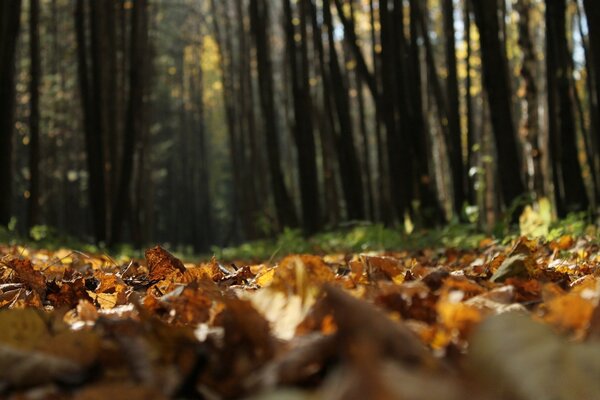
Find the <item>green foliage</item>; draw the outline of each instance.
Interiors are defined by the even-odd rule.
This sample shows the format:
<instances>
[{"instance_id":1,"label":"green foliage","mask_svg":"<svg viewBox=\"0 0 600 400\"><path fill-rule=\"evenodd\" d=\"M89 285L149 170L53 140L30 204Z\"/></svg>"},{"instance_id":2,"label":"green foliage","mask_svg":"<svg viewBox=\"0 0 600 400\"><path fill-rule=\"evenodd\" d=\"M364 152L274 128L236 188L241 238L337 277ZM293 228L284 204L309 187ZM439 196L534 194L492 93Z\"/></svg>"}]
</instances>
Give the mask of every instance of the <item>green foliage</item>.
<instances>
[{"instance_id":1,"label":"green foliage","mask_svg":"<svg viewBox=\"0 0 600 400\"><path fill-rule=\"evenodd\" d=\"M579 237L591 233L594 237L595 235L597 227L591 223L590 215L585 212L569 213L566 218L555 222L551 225L547 237L548 240L554 240L565 235L570 235L575 237Z\"/></svg>"},{"instance_id":2,"label":"green foliage","mask_svg":"<svg viewBox=\"0 0 600 400\"><path fill-rule=\"evenodd\" d=\"M486 235L478 231L475 225L454 223L441 229L426 231L416 231L410 234L405 233L402 228L388 228L379 224L355 226L351 228L332 230L307 238L298 230L287 229L274 240L263 240L245 243L237 247L221 248L215 247L211 250L218 258L226 260L273 260L289 254L306 253L326 254L335 253L352 253L374 251L394 251L408 249L418 249L430 247L443 247L470 248L477 247L479 243Z\"/></svg>"}]
</instances>

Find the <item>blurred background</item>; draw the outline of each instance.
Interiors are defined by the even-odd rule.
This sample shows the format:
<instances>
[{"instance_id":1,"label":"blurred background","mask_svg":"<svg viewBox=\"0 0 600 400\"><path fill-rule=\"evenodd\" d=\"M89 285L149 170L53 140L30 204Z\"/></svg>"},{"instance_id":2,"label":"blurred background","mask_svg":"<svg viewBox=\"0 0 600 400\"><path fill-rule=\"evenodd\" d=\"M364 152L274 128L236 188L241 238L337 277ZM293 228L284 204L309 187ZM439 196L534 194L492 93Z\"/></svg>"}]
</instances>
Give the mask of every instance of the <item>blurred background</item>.
<instances>
[{"instance_id":1,"label":"blurred background","mask_svg":"<svg viewBox=\"0 0 600 400\"><path fill-rule=\"evenodd\" d=\"M129 243L139 246L161 241L202 253L214 245L224 246L277 235L287 227L310 234L350 224L367 223L422 229L460 221L487 230L519 214L526 204L549 207L554 218L580 211L594 217L600 197L600 2L592 0L104 0L2 0L0 6L0 223L12 232L35 237L53 232L96 243Z\"/></svg>"}]
</instances>

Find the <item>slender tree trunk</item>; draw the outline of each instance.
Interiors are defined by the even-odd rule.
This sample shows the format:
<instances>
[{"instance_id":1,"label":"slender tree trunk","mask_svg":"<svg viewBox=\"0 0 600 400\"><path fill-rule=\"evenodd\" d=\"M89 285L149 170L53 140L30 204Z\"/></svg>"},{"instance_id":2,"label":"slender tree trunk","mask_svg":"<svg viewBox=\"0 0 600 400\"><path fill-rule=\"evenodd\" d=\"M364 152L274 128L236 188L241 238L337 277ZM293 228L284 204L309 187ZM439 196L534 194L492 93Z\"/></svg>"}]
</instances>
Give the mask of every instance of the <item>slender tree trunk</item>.
<instances>
[{"instance_id":1,"label":"slender tree trunk","mask_svg":"<svg viewBox=\"0 0 600 400\"><path fill-rule=\"evenodd\" d=\"M276 112L275 107L273 72L271 60L268 31L268 8L265 0L250 0L250 12L251 28L254 38L256 52L261 108L264 116L265 132L267 146L268 164L278 221L282 227L294 227L298 225L295 209L284 181L281 164Z\"/></svg>"},{"instance_id":2,"label":"slender tree trunk","mask_svg":"<svg viewBox=\"0 0 600 400\"><path fill-rule=\"evenodd\" d=\"M360 130L360 136L361 140L360 147L362 147L362 167L365 180L365 186L367 206L367 218L373 221L375 214L375 208L373 196L373 178L371 170L371 163L368 128L367 129L366 109L366 105L364 93L364 79L360 73L354 69L353 73L355 80L357 95L358 110L359 114L358 118ZM350 0L351 19L354 26L355 25L354 0ZM352 60L355 61L355 58L352 54Z\"/></svg>"},{"instance_id":3,"label":"slender tree trunk","mask_svg":"<svg viewBox=\"0 0 600 400\"><path fill-rule=\"evenodd\" d=\"M39 224L40 170L39 166L40 160L40 128L39 89L41 73L39 34L39 0L30 0L29 19L29 29L30 41L29 45L30 57L30 114L29 118L30 132L30 158L29 162L30 178L30 194L28 206L28 216L27 221L28 231L35 225Z\"/></svg>"},{"instance_id":4,"label":"slender tree trunk","mask_svg":"<svg viewBox=\"0 0 600 400\"><path fill-rule=\"evenodd\" d=\"M568 211L585 210L588 206L588 200L583 180L581 166L578 159L578 153L576 143L576 128L574 112L574 101L570 78L572 71L566 33L566 0L547 0L546 5L547 47L546 63L547 72L549 131L555 197L559 216L565 216Z\"/></svg>"},{"instance_id":5,"label":"slender tree trunk","mask_svg":"<svg viewBox=\"0 0 600 400\"><path fill-rule=\"evenodd\" d=\"M319 130L323 168L323 189L325 200L325 221L335 226L340 222L339 192L336 177L336 168L338 161L337 153L335 144L336 128L334 108L331 94L331 78L325 60L325 54L322 36L322 31L321 26L318 21L318 15L317 8L313 0L309 1L313 44L318 60L318 68L322 81L322 94L323 112L320 112L318 119L320 123Z\"/></svg>"},{"instance_id":6,"label":"slender tree trunk","mask_svg":"<svg viewBox=\"0 0 600 400\"><path fill-rule=\"evenodd\" d=\"M509 207L526 191L521 173L522 169L514 123L512 108L512 103L507 60L503 44L500 40L499 34L498 1L494 0L486 1L470 0L475 16L475 22L478 27L480 35L483 79L490 107L491 120L498 157L498 170L501 171L500 178L500 188L504 207Z\"/></svg>"},{"instance_id":7,"label":"slender tree trunk","mask_svg":"<svg viewBox=\"0 0 600 400\"><path fill-rule=\"evenodd\" d=\"M11 219L12 183L12 139L14 128L15 96L15 68L16 47L20 26L21 0L5 0L0 2L0 120L0 183L3 189L3 193L0 197L0 225L7 225Z\"/></svg>"},{"instance_id":8,"label":"slender tree trunk","mask_svg":"<svg viewBox=\"0 0 600 400\"><path fill-rule=\"evenodd\" d=\"M329 70L331 75L332 91L337 116L340 129L336 142L339 151L338 155L340 164L342 187L344 194L349 220L361 220L365 218L365 206L362 187L362 178L355 145L350 114L350 107L347 87L344 81L338 58L333 31L333 26L329 0L325 0L323 4L324 23L327 27L327 32L329 52Z\"/></svg>"},{"instance_id":9,"label":"slender tree trunk","mask_svg":"<svg viewBox=\"0 0 600 400\"><path fill-rule=\"evenodd\" d=\"M124 137L120 167L121 174L118 180L118 184L113 211L111 242L116 243L121 239L123 220L130 209L131 201L130 191L133 172L133 162L136 148L136 144L142 135L145 101L146 84L147 80L148 30L148 5L147 0L135 0L131 16L131 38L130 57L131 67L129 71L129 95L126 116Z\"/></svg>"},{"instance_id":10,"label":"slender tree trunk","mask_svg":"<svg viewBox=\"0 0 600 400\"><path fill-rule=\"evenodd\" d=\"M473 114L473 99L471 94L472 84L472 79L471 74L473 70L471 60L472 56L471 17L470 0L464 1L464 20L466 56L465 62L466 66L465 92L466 114L467 153L466 170L468 176L467 185L468 198L470 204L478 204L477 195L473 179L474 175L471 174L471 168L476 165L475 158L475 134Z\"/></svg>"},{"instance_id":11,"label":"slender tree trunk","mask_svg":"<svg viewBox=\"0 0 600 400\"><path fill-rule=\"evenodd\" d=\"M411 105L411 117L412 123L408 130L411 134L411 140L414 151L415 179L415 186L418 192L418 196L421 207L419 219L424 226L434 226L445 221L445 217L436 190L432 161L429 155L428 149L430 142L430 136L425 124L424 109L422 94L422 87L420 41L424 39L428 41L428 31L424 29L419 18L422 13L419 0L410 0L410 43L407 60L408 78L408 90L405 95L406 103Z\"/></svg>"},{"instance_id":12,"label":"slender tree trunk","mask_svg":"<svg viewBox=\"0 0 600 400\"><path fill-rule=\"evenodd\" d=\"M532 5L530 0L519 0L515 5L516 9L519 13L519 44L523 53L523 59L520 74L522 78L526 106L524 112L525 116L523 128L526 145L526 155L528 183L529 189L535 193L539 199L543 194L543 178L541 164L541 154L539 146L539 115L538 111L539 105L538 94L538 90L536 82L536 69L537 59L532 39L530 11Z\"/></svg>"},{"instance_id":13,"label":"slender tree trunk","mask_svg":"<svg viewBox=\"0 0 600 400\"><path fill-rule=\"evenodd\" d=\"M588 58L588 62L591 67L587 71L592 77L595 90L589 95L596 98L594 102L596 106L595 114L596 118L595 129L594 134L597 147L594 149L596 154L600 154L600 119L600 89L600 3L596 0L583 0L584 7L587 20L587 26L589 33L589 47L592 58Z\"/></svg>"},{"instance_id":14,"label":"slender tree trunk","mask_svg":"<svg viewBox=\"0 0 600 400\"><path fill-rule=\"evenodd\" d=\"M254 113L251 68L251 61L249 28L245 22L243 0L235 0L235 7L237 23L238 52L239 60L238 77L239 93L236 97L239 101L240 132L245 143L243 152L243 170L245 189L242 211L244 220L244 229L247 239L256 239L260 234L257 228L256 220L261 209L262 198L265 188L263 177L265 170L258 139L258 135Z\"/></svg>"},{"instance_id":15,"label":"slender tree trunk","mask_svg":"<svg viewBox=\"0 0 600 400\"><path fill-rule=\"evenodd\" d=\"M456 52L454 22L454 13L453 0L442 0L442 10L444 24L445 49L447 72L446 86L447 108L447 115L448 133L450 137L448 150L450 161L452 179L453 197L453 202L455 215L462 219L462 210L463 206L466 201L466 191L467 173L464 166L463 159L460 119L460 108Z\"/></svg>"},{"instance_id":16,"label":"slender tree trunk","mask_svg":"<svg viewBox=\"0 0 600 400\"><path fill-rule=\"evenodd\" d=\"M410 168L410 164L408 156L408 145L403 138L396 107L402 108L398 96L397 90L398 86L397 79L403 79L403 73L395 68L399 65L396 59L398 55L395 41L395 22L387 0L381 0L379 9L380 13L381 37L381 77L382 87L380 108L386 131L387 153L393 200L398 218L403 219L406 213L410 212L410 201L412 197L410 188L412 183L413 172ZM396 30L403 31L397 28Z\"/></svg>"},{"instance_id":17,"label":"slender tree trunk","mask_svg":"<svg viewBox=\"0 0 600 400\"><path fill-rule=\"evenodd\" d=\"M587 72L586 77L587 100L589 107L589 128L584 136L588 144L586 144L586 150L589 161L594 183L595 206L597 207L600 197L600 153L597 151L600 139L599 135L600 117L600 112L596 90L595 81L594 62L589 43L589 35L585 34L583 26L583 16L578 1L576 5L577 10L576 14L578 32L582 39L582 46L585 58L585 68Z\"/></svg>"},{"instance_id":18,"label":"slender tree trunk","mask_svg":"<svg viewBox=\"0 0 600 400\"><path fill-rule=\"evenodd\" d=\"M96 241L100 242L106 240L106 205L104 173L104 150L97 110L94 103L96 88L92 84L90 74L90 59L87 40L86 23L89 19L86 15L84 0L77 0L74 14L76 30L79 80L80 92L83 105L83 110L86 156L89 175L89 192L93 221L93 228Z\"/></svg>"},{"instance_id":19,"label":"slender tree trunk","mask_svg":"<svg viewBox=\"0 0 600 400\"><path fill-rule=\"evenodd\" d=\"M299 44L296 46L296 30L293 23L293 16L290 0L284 0L283 3L287 50L288 54L292 87L294 111L293 129L297 152L302 214L302 224L306 233L310 234L316 232L320 225L320 219L316 154L312 116L312 102L310 94L308 63L307 5L306 0L301 0L298 6L300 15L299 20Z\"/></svg>"},{"instance_id":20,"label":"slender tree trunk","mask_svg":"<svg viewBox=\"0 0 600 400\"><path fill-rule=\"evenodd\" d=\"M377 146L377 154L378 176L377 184L378 192L379 220L387 224L392 224L395 219L394 214L394 209L392 205L390 186L390 179L388 171L388 165L384 134L383 133L381 117L381 111L378 107L379 98L374 98L375 112L375 116L374 120ZM375 77L381 77L380 44L377 39L377 35L376 20L377 22L374 0L369 0L369 15L371 28L370 32L373 63L373 69ZM374 79L375 87L375 91L374 96L381 92L381 84L380 79ZM364 80L365 70L361 74Z\"/></svg>"}]
</instances>

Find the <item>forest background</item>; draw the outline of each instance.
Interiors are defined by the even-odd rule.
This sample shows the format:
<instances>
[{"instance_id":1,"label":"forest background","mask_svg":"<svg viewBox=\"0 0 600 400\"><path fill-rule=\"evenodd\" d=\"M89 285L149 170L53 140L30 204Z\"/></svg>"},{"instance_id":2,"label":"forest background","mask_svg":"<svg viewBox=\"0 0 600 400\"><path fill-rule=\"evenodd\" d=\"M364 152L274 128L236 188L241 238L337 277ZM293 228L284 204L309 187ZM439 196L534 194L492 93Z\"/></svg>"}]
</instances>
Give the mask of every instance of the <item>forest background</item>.
<instances>
[{"instance_id":1,"label":"forest background","mask_svg":"<svg viewBox=\"0 0 600 400\"><path fill-rule=\"evenodd\" d=\"M528 203L536 212L562 218L572 213L594 217L600 196L600 3L589 0L427 0L206 0L3 0L0 7L0 221L9 236L18 233L39 239L52 235L67 235L100 244L131 243L138 247L158 241L199 253L220 246L275 236L290 227L306 234L357 224L372 224L423 229L461 221L488 231L515 220Z\"/></svg>"}]
</instances>

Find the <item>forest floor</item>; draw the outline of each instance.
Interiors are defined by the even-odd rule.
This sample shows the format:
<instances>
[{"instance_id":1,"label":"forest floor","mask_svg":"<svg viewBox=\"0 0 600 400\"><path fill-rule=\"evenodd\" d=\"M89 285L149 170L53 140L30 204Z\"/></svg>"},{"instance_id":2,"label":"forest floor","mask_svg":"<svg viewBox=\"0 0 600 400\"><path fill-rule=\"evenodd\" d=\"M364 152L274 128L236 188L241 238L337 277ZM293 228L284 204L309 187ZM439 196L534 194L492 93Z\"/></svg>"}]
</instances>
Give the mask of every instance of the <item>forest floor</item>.
<instances>
[{"instance_id":1,"label":"forest floor","mask_svg":"<svg viewBox=\"0 0 600 400\"><path fill-rule=\"evenodd\" d=\"M167 398L340 399L595 399L600 397L600 247L590 227L573 232L563 228L534 241L514 235L501 240L468 234L468 242L456 239L461 235L437 234L438 241L408 249L368 250L365 244L370 234L354 229L339 237L344 251L333 252L333 236L312 254L288 254L293 244L315 250L316 239L302 245L294 235L265 248L262 261L212 261L185 263L158 246L146 251L144 259L114 258L100 253L0 244L0 397L12 399L163 399ZM223 259L246 254L242 247L217 253ZM377 240L387 240L380 231Z\"/></svg>"}]
</instances>

